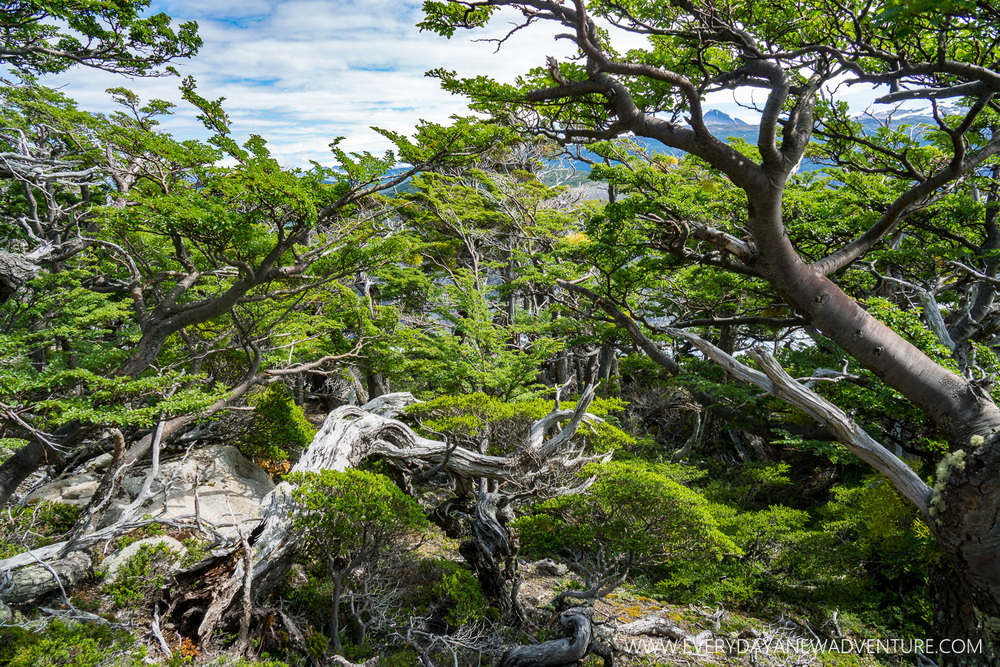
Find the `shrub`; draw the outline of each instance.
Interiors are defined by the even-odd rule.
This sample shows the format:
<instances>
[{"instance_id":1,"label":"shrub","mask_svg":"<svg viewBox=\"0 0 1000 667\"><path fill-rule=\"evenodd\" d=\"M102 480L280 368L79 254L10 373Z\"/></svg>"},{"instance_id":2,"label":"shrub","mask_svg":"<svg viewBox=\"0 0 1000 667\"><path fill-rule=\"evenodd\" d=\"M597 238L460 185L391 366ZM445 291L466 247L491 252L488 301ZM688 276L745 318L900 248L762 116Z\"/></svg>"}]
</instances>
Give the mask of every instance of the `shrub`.
<instances>
[{"instance_id":1,"label":"shrub","mask_svg":"<svg viewBox=\"0 0 1000 667\"><path fill-rule=\"evenodd\" d=\"M71 529L82 510L81 506L45 501L32 506L13 508L8 512L0 513L0 535L6 536L0 542L0 558L6 558L23 552L29 548L35 548L52 543L56 537L63 535Z\"/></svg>"},{"instance_id":2,"label":"shrub","mask_svg":"<svg viewBox=\"0 0 1000 667\"><path fill-rule=\"evenodd\" d=\"M339 634L339 610L344 587L351 585L348 576L363 566L368 576L374 576L378 568L392 553L400 550L402 538L410 531L425 529L428 522L418 502L406 495L385 476L353 469L343 472L328 470L293 475L289 481L299 485L293 495L302 507L294 518L294 525L305 537L306 553L324 564L333 585L331 597L330 638L336 651L342 650Z\"/></svg>"},{"instance_id":3,"label":"shrub","mask_svg":"<svg viewBox=\"0 0 1000 667\"><path fill-rule=\"evenodd\" d=\"M713 561L727 553L740 552L733 541L721 531L709 509L710 503L697 493L638 461L629 461L587 466L581 476L594 475L595 481L585 493L560 497L538 505L537 514L517 519L513 524L521 537L524 550L537 557L568 550L588 571L588 588L602 578L613 579L630 571L649 569L664 562Z\"/></svg>"},{"instance_id":4,"label":"shrub","mask_svg":"<svg viewBox=\"0 0 1000 667\"><path fill-rule=\"evenodd\" d=\"M144 647L134 648L135 638L128 633L102 625L88 624L68 624L58 621L54 621L39 633L31 633L16 627L0 628L0 664L12 667L143 667L146 651Z\"/></svg>"},{"instance_id":5,"label":"shrub","mask_svg":"<svg viewBox=\"0 0 1000 667\"><path fill-rule=\"evenodd\" d=\"M440 616L453 630L465 624L489 619L498 620L498 611L487 603L483 596L478 580L470 570L460 564L444 560L421 559L417 568L417 592L409 599L419 614L433 611L442 612Z\"/></svg>"},{"instance_id":6,"label":"shrub","mask_svg":"<svg viewBox=\"0 0 1000 667\"><path fill-rule=\"evenodd\" d=\"M297 458L303 449L308 446L315 432L306 419L302 408L296 405L289 395L287 389L281 383L274 383L251 401L255 408L252 422L248 431L244 434L239 442L239 449L245 455L253 459L265 462L283 461Z\"/></svg>"},{"instance_id":7,"label":"shrub","mask_svg":"<svg viewBox=\"0 0 1000 667\"><path fill-rule=\"evenodd\" d=\"M163 572L173 558L173 554L166 544L141 544L136 554L123 563L114 582L104 586L103 592L111 596L115 607L121 608L140 601L154 590L163 586L166 582Z\"/></svg>"}]
</instances>

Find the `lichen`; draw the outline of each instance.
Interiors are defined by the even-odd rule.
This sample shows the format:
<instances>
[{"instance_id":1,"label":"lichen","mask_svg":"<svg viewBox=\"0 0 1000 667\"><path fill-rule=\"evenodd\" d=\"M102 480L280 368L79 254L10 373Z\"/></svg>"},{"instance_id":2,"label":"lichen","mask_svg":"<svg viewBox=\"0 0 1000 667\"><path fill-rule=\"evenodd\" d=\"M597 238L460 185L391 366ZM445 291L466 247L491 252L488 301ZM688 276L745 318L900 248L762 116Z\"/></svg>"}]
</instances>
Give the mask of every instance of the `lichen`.
<instances>
[{"instance_id":1,"label":"lichen","mask_svg":"<svg viewBox=\"0 0 1000 667\"><path fill-rule=\"evenodd\" d=\"M985 439L983 435L975 434L970 439L970 447L974 449L980 447L985 443Z\"/></svg>"},{"instance_id":2,"label":"lichen","mask_svg":"<svg viewBox=\"0 0 1000 667\"><path fill-rule=\"evenodd\" d=\"M930 504L930 513L936 517L945 511L945 502L942 495L953 470L964 471L966 454L964 450L958 450L953 453L946 454L937 465L932 498ZM982 436L973 436L970 442L975 442L976 437L982 440Z\"/></svg>"}]
</instances>

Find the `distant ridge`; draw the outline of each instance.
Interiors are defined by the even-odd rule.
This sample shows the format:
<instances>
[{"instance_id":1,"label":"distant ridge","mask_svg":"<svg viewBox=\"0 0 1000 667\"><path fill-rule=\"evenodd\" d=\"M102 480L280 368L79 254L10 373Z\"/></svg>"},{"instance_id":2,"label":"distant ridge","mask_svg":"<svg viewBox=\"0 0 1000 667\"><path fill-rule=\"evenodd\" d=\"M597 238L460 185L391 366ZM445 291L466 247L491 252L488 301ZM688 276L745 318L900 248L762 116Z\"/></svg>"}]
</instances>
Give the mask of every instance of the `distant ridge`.
<instances>
[{"instance_id":1,"label":"distant ridge","mask_svg":"<svg viewBox=\"0 0 1000 667\"><path fill-rule=\"evenodd\" d=\"M749 124L742 120L730 116L716 109L712 109L704 113L704 120L707 125L726 125L749 126Z\"/></svg>"}]
</instances>

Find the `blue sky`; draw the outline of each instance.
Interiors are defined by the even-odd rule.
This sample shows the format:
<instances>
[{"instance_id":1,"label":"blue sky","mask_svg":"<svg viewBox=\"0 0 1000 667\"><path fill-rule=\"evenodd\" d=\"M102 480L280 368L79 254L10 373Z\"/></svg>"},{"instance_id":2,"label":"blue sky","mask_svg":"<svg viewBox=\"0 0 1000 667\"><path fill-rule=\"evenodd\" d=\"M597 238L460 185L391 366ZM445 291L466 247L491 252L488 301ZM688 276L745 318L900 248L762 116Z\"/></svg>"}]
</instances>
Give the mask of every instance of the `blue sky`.
<instances>
[{"instance_id":1,"label":"blue sky","mask_svg":"<svg viewBox=\"0 0 1000 667\"><path fill-rule=\"evenodd\" d=\"M197 20L204 43L198 57L176 65L183 76L194 76L204 98L224 97L238 137L255 133L265 137L274 154L286 165L305 166L311 159L327 165L333 162L327 145L339 135L347 138L341 145L348 150L386 150L388 142L368 128L374 126L408 134L420 119L444 123L452 114L466 115L465 100L441 91L436 80L423 76L426 71L440 66L470 76L484 73L508 81L532 67L543 65L547 56L566 57L570 46L566 40L553 40L556 27L543 25L517 33L497 54L491 45L472 41L506 34L510 26L503 16L485 31L459 31L451 40L418 31L414 24L422 18L420 2L391 0L154 0L152 10L165 12L176 20ZM46 77L48 85L59 85L84 108L101 111L112 109L106 87L126 85L145 99L158 98L178 103L175 115L164 123L164 128L181 138L205 136L191 109L180 100L176 77L128 80L109 74L76 68L58 77ZM709 100L710 106L753 122L753 114L741 109L729 95Z\"/></svg>"},{"instance_id":2,"label":"blue sky","mask_svg":"<svg viewBox=\"0 0 1000 667\"><path fill-rule=\"evenodd\" d=\"M390 143L369 129L370 125L408 134L420 119L444 123L452 114L468 114L464 100L440 90L438 82L423 75L429 68L444 67L470 76L487 72L506 80L543 63L546 55L564 55L569 47L538 31L518 37L498 55L490 45L471 41L501 33L502 24L485 33L459 33L451 40L419 31L414 25L422 18L421 3L392 0L154 0L151 10L165 12L177 21L197 20L204 45L197 57L176 64L182 75L196 77L200 94L211 99L223 97L237 135L261 134L282 163L301 166L313 159L325 164L334 162L327 146L337 136L347 137L341 146L349 150L386 150ZM59 76L46 77L46 84L59 86L85 109L104 111L113 109L106 88L124 85L146 99L155 98L176 102L175 115L162 125L178 137L204 136L194 112L180 100L178 78L130 79L76 67Z\"/></svg>"}]
</instances>

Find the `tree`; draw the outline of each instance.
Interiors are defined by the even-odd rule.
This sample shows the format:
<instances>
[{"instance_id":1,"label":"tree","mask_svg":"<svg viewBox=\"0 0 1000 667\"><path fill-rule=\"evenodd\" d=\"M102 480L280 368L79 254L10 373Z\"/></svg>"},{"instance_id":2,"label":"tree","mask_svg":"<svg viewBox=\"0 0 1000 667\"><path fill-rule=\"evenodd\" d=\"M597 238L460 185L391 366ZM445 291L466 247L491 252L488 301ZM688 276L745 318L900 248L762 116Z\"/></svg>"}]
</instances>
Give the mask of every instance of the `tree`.
<instances>
[{"instance_id":1,"label":"tree","mask_svg":"<svg viewBox=\"0 0 1000 667\"><path fill-rule=\"evenodd\" d=\"M981 384L925 354L845 292L843 272L882 241L902 231L934 203L989 175L1000 146L993 95L1000 89L995 40L1000 9L990 2L921 3L733 2L576 2L491 0L483 2L428 3L425 27L450 37L457 28L482 25L503 5L522 12L525 24L552 20L578 48L578 60L562 64L553 59L513 85L500 85L485 77L462 79L447 71L437 71L446 89L469 94L478 108L526 129L572 143L608 139L631 132L695 156L742 191L741 229L727 221L669 220L660 204L660 230L676 226L684 237L713 247L702 260L706 265L729 263L761 279L801 318L925 414L949 444L933 489L829 402L817 403L763 354L758 384L808 410L854 451L881 470L923 514L950 561L953 583L939 601L938 630L942 635L984 640L984 654L943 660L991 665L1000 642L1000 555L995 546L1000 506L1000 410ZM799 182L792 177L810 150L854 173L875 174L882 180L871 223L854 238L845 238L820 257L809 257L792 242L788 206ZM840 79L887 89L880 103L920 100L932 106L934 150L924 150L889 129L865 134L827 90ZM765 94L756 146L729 145L711 134L705 120L704 96L712 90L752 90ZM646 339L624 304L595 293L597 305L615 317L652 355L676 372L678 364ZM986 270L966 274L975 282L981 274L989 283L995 216L987 212L986 236L971 251L987 262ZM647 48L619 52L610 41L617 30L647 37ZM750 379L729 356L709 345L699 349ZM959 100L958 112L950 116L939 110L942 100ZM979 311L962 320L975 328ZM685 339L697 345L705 342L689 333ZM828 182L824 192L833 193L839 185ZM983 284L989 302L995 288Z\"/></svg>"},{"instance_id":2,"label":"tree","mask_svg":"<svg viewBox=\"0 0 1000 667\"><path fill-rule=\"evenodd\" d=\"M580 475L594 476L594 482L584 493L558 497L540 504L535 515L523 517L515 523L523 541L541 555L570 550L576 568L584 579L584 589L579 591L569 589L557 595L557 602L567 598L594 599L608 595L624 582L632 571L642 571L663 563L717 558L726 553L738 553L736 545L722 533L708 510L708 502L698 494L666 476L655 468L636 463L616 462L589 465Z\"/></svg>"},{"instance_id":3,"label":"tree","mask_svg":"<svg viewBox=\"0 0 1000 667\"><path fill-rule=\"evenodd\" d=\"M342 281L393 260L402 247L394 235L376 233L386 222L378 192L406 180L423 168L453 163L503 141L505 131L459 120L449 129L424 124L416 140L387 132L398 149L383 156L353 155L334 147L340 169L288 170L279 167L260 136L240 145L231 138L230 122L220 104L200 97L190 79L184 83L184 96L199 109L212 137L209 144L179 140L156 130L156 117L170 110L162 101L144 104L129 90L112 91L124 109L105 119L75 112L72 103L59 97L43 105L33 96L14 109L13 119L39 130L41 138L83 153L90 162L85 172L93 184L75 182L62 186L42 172L36 188L48 194L43 207L12 193L8 200L9 244L33 237L32 224L16 225L15 220L26 218L59 242L39 240L43 247L70 247L49 270L62 272L87 249L97 247L103 251L85 259L84 288L114 305L117 331L110 354L101 360L100 374L149 384L148 369L162 363L160 393L139 400L157 401L176 390L226 386L230 390L199 407L138 413L128 426L149 426L163 420L162 440L176 437L202 417L217 412L254 386L279 376L323 371L339 359L356 356L367 335L356 316L349 332L330 321L341 312L323 313L322 294L337 295L331 302L354 310ZM96 430L114 424L97 414L66 411L64 397L47 392L52 380L44 377L30 387L12 384L5 420L28 442L0 467L0 500L5 502L26 476L47 461L55 462ZM149 430L126 433L130 446L122 459L131 465L149 451L156 437ZM90 400L114 401L91 393L92 378L75 373L65 390ZM40 108L66 130L53 138L46 120L28 111ZM44 357L54 341L38 345L37 371L46 372ZM282 350L298 345L303 362L294 364ZM103 207L90 205L95 190L111 201ZM43 411L48 422L40 430L27 427ZM415 161L410 168L394 172L398 159ZM215 165L225 155L234 161L233 168ZM65 429L58 434L46 434L49 427ZM22 304L5 305L15 313Z\"/></svg>"},{"instance_id":4,"label":"tree","mask_svg":"<svg viewBox=\"0 0 1000 667\"><path fill-rule=\"evenodd\" d=\"M82 234L71 235L65 230L79 227L87 231L93 215L89 208L91 188L100 189L100 173L94 160L93 120L75 111L71 103L57 92L35 85L33 75L60 72L77 65L137 76L162 76L172 71L168 63L193 56L201 45L195 22L186 22L174 29L168 16L161 13L142 19L141 13L151 2L69 2L59 1L6 3L0 24L4 37L0 50L0 63L21 79L19 84L0 78L0 89L7 107L0 123L0 141L4 154L0 164L0 179L11 179L10 186L22 190L28 212L20 220L29 239L30 252L11 253L0 249L0 304L7 300L14 290L38 273L40 266L62 262L96 242Z\"/></svg>"},{"instance_id":5,"label":"tree","mask_svg":"<svg viewBox=\"0 0 1000 667\"><path fill-rule=\"evenodd\" d=\"M0 46L0 61L20 74L35 74L60 72L77 64L113 72L143 76L164 74L162 68L173 60L193 56L202 43L197 34L197 23L187 21L173 30L170 17L161 12L143 19L141 13L151 4L149 0L121 2L47 0L27 2L17 1L6 3L0 22L5 41Z\"/></svg>"},{"instance_id":6,"label":"tree","mask_svg":"<svg viewBox=\"0 0 1000 667\"><path fill-rule=\"evenodd\" d=\"M336 471L324 470L295 475L291 481L298 484L294 496L303 508L295 515L295 527L302 532L308 551L316 553L325 564L332 585L331 602L330 637L337 652L343 651L339 633L339 613L346 582L359 568L376 569L385 565L393 550L398 550L407 533L425 528L428 523L418 502L407 496L386 477L359 470Z\"/></svg>"}]
</instances>

